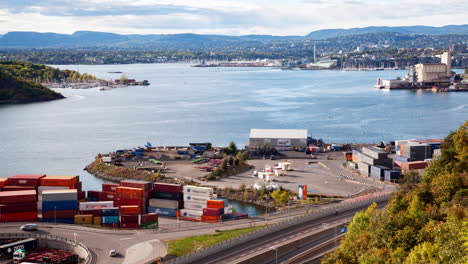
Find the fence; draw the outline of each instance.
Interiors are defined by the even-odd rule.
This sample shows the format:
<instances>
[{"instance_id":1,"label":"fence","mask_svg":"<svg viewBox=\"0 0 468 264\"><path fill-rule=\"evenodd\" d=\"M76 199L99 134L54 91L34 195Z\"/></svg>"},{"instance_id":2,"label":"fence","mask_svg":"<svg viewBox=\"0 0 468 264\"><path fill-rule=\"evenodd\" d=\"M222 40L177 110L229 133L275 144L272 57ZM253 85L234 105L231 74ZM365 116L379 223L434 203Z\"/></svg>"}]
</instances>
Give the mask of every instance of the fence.
<instances>
[{"instance_id":1,"label":"fence","mask_svg":"<svg viewBox=\"0 0 468 264\"><path fill-rule=\"evenodd\" d=\"M380 195L338 204L332 207L324 209L319 209L308 214L300 216L296 216L282 222L266 226L266 227L238 237L233 238L207 248L206 249L173 259L165 261L166 264L186 264L195 262L211 255L242 244L249 241L259 238L271 233L276 232L298 225L327 216L335 214L337 212L342 212L362 207L366 205L369 205L374 202L383 202L389 200L391 193L382 193Z\"/></svg>"},{"instance_id":2,"label":"fence","mask_svg":"<svg viewBox=\"0 0 468 264\"><path fill-rule=\"evenodd\" d=\"M39 244L48 244L46 245L54 244L54 248L71 251L75 252L78 255L83 259L83 263L88 264L95 264L97 261L96 257L93 252L90 251L87 246L78 241L73 240L58 236L51 235L45 234L23 233L0 233L0 238L36 238L39 240Z\"/></svg>"}]
</instances>

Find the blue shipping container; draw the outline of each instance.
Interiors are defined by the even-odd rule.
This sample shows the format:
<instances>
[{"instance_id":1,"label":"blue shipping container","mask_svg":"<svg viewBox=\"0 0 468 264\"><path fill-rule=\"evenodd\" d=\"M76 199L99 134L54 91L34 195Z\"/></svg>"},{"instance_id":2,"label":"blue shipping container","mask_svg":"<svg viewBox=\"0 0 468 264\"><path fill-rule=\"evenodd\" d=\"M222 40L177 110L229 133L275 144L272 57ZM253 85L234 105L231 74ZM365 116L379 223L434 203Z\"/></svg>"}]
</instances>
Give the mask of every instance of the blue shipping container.
<instances>
[{"instance_id":1,"label":"blue shipping container","mask_svg":"<svg viewBox=\"0 0 468 264\"><path fill-rule=\"evenodd\" d=\"M75 200L71 200L69 201L43 201L42 204L42 210L44 211L63 210L78 210L78 202Z\"/></svg>"},{"instance_id":2,"label":"blue shipping container","mask_svg":"<svg viewBox=\"0 0 468 264\"><path fill-rule=\"evenodd\" d=\"M397 170L386 170L384 174L384 180L388 182L394 182L398 179L402 177L401 172Z\"/></svg>"},{"instance_id":3,"label":"blue shipping container","mask_svg":"<svg viewBox=\"0 0 468 264\"><path fill-rule=\"evenodd\" d=\"M75 223L74 220L75 222L74 218L44 218L40 221L50 223L58 223L73 224Z\"/></svg>"},{"instance_id":4,"label":"blue shipping container","mask_svg":"<svg viewBox=\"0 0 468 264\"><path fill-rule=\"evenodd\" d=\"M230 204L228 199L216 198L211 199L214 200L220 200L224 201L224 207L226 207Z\"/></svg>"},{"instance_id":5,"label":"blue shipping container","mask_svg":"<svg viewBox=\"0 0 468 264\"><path fill-rule=\"evenodd\" d=\"M231 220L235 220L239 219L239 216L230 214L226 214L228 215L223 215L221 216L221 220L226 220L224 221Z\"/></svg>"},{"instance_id":6,"label":"blue shipping container","mask_svg":"<svg viewBox=\"0 0 468 264\"><path fill-rule=\"evenodd\" d=\"M119 216L119 209L117 208L102 208L101 211L101 215L104 216Z\"/></svg>"},{"instance_id":7,"label":"blue shipping container","mask_svg":"<svg viewBox=\"0 0 468 264\"><path fill-rule=\"evenodd\" d=\"M206 151L206 147L204 146L195 146L194 149L200 151Z\"/></svg>"},{"instance_id":8,"label":"blue shipping container","mask_svg":"<svg viewBox=\"0 0 468 264\"><path fill-rule=\"evenodd\" d=\"M187 155L190 153L187 151L178 151L177 153L180 155Z\"/></svg>"},{"instance_id":9,"label":"blue shipping container","mask_svg":"<svg viewBox=\"0 0 468 264\"><path fill-rule=\"evenodd\" d=\"M154 207L147 207L148 213L156 213L160 215L161 216L165 216L176 217L177 211L173 209L162 208Z\"/></svg>"},{"instance_id":10,"label":"blue shipping container","mask_svg":"<svg viewBox=\"0 0 468 264\"><path fill-rule=\"evenodd\" d=\"M102 223L105 224L118 224L119 222L119 216L102 216Z\"/></svg>"}]
</instances>

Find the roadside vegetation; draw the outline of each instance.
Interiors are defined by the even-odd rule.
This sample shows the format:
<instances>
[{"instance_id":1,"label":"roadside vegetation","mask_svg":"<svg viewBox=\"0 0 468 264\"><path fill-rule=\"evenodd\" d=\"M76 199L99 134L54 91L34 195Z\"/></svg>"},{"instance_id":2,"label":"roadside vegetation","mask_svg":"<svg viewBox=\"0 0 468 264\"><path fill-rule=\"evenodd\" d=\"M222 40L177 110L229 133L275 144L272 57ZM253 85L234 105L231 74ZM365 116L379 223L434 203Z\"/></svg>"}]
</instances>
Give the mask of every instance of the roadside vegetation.
<instances>
[{"instance_id":1,"label":"roadside vegetation","mask_svg":"<svg viewBox=\"0 0 468 264\"><path fill-rule=\"evenodd\" d=\"M245 171L251 168L251 166L247 161L249 157L248 153L244 151L239 151L235 143L231 141L227 147L223 150L225 155L222 161L221 165L212 172L205 177L205 179L210 180L215 180L224 177L234 175Z\"/></svg>"},{"instance_id":2,"label":"roadside vegetation","mask_svg":"<svg viewBox=\"0 0 468 264\"><path fill-rule=\"evenodd\" d=\"M85 170L97 177L105 179L111 181L115 182L119 182L124 179L142 180L149 181L163 181L164 177L159 171L156 173L148 172L150 171L137 170L130 168L119 166L112 165L107 163L101 162L97 159L92 163L85 168Z\"/></svg>"},{"instance_id":3,"label":"roadside vegetation","mask_svg":"<svg viewBox=\"0 0 468 264\"><path fill-rule=\"evenodd\" d=\"M401 185L399 191L394 194L387 207L383 210L378 210L376 204L371 205L367 210L356 214L348 227L348 231L339 248L325 257L321 262L325 264L390 263L416 264L421 263L438 263L457 264L468 263L468 120L458 131L450 133L445 139L441 147L441 156L432 161L424 174L418 182L413 175Z\"/></svg>"},{"instance_id":4,"label":"roadside vegetation","mask_svg":"<svg viewBox=\"0 0 468 264\"><path fill-rule=\"evenodd\" d=\"M217 232L215 234L190 237L167 241L168 247L168 255L177 257L189 254L199 250L205 249L211 246L219 243L254 231L262 228L265 226L258 226L252 227L239 229L229 230Z\"/></svg>"}]
</instances>

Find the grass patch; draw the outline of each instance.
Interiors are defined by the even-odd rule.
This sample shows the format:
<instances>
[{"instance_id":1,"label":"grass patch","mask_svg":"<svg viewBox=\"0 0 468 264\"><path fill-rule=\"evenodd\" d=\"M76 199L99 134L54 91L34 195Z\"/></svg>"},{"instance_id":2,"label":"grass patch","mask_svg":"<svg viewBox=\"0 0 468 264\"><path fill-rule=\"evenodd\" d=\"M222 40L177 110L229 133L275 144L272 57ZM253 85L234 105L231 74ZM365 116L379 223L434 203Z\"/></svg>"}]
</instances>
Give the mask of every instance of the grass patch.
<instances>
[{"instance_id":1,"label":"grass patch","mask_svg":"<svg viewBox=\"0 0 468 264\"><path fill-rule=\"evenodd\" d=\"M168 245L168 255L176 256L177 257L189 254L195 252L195 245L198 250L206 248L210 246L241 235L263 228L265 226L257 226L255 227L245 228L239 229L229 230L218 232L214 234L190 237L167 241Z\"/></svg>"}]
</instances>

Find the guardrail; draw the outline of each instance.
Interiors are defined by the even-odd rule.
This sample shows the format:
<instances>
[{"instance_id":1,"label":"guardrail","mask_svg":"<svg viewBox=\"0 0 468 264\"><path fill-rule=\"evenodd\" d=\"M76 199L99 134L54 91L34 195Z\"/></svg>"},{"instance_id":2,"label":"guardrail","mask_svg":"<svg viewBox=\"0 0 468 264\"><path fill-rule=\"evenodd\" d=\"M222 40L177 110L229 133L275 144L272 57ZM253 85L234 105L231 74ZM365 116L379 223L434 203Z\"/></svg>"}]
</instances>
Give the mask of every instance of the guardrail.
<instances>
[{"instance_id":1,"label":"guardrail","mask_svg":"<svg viewBox=\"0 0 468 264\"><path fill-rule=\"evenodd\" d=\"M296 216L284 221L274 224L269 225L264 228L256 230L247 234L236 237L206 248L206 249L173 259L165 261L166 264L184 264L193 263L208 256L241 244L264 236L271 233L286 229L290 227L304 223L341 212L358 208L367 205L369 205L374 202L381 202L389 200L391 193L383 193L374 197L362 198L338 204L329 208L316 210L301 216Z\"/></svg>"},{"instance_id":2,"label":"guardrail","mask_svg":"<svg viewBox=\"0 0 468 264\"><path fill-rule=\"evenodd\" d=\"M89 250L87 246L82 243L78 241L73 240L58 236L46 234L23 233L0 233L0 238L36 238L40 240L47 240L54 241L67 244L70 250L76 251L76 247L77 248L84 251L86 256L84 258L84 262L82 263L89 264L96 264L97 260L94 254Z\"/></svg>"}]
</instances>

